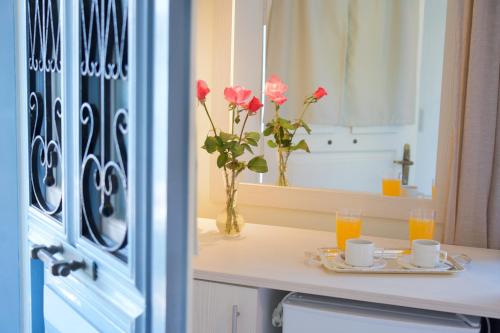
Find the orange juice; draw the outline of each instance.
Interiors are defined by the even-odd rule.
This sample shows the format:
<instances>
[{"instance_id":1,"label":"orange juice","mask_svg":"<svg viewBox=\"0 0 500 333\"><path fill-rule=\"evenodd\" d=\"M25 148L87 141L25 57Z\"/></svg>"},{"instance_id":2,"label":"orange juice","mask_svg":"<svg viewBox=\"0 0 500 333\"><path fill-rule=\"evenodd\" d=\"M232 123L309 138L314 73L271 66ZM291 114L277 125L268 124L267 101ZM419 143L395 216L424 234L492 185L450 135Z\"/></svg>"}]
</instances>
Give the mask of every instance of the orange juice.
<instances>
[{"instance_id":1,"label":"orange juice","mask_svg":"<svg viewBox=\"0 0 500 333\"><path fill-rule=\"evenodd\" d=\"M401 180L397 178L384 178L382 181L382 189L383 195L388 196L401 196Z\"/></svg>"},{"instance_id":2,"label":"orange juice","mask_svg":"<svg viewBox=\"0 0 500 333\"><path fill-rule=\"evenodd\" d=\"M434 224L434 219L425 219L413 217L409 217L409 239L411 244L413 240L418 239L433 239L434 228L435 222Z\"/></svg>"},{"instance_id":3,"label":"orange juice","mask_svg":"<svg viewBox=\"0 0 500 333\"><path fill-rule=\"evenodd\" d=\"M359 238L361 234L361 218L357 217L337 216L336 223L336 229L337 245L341 250L345 250L345 243L347 239L355 238Z\"/></svg>"}]
</instances>

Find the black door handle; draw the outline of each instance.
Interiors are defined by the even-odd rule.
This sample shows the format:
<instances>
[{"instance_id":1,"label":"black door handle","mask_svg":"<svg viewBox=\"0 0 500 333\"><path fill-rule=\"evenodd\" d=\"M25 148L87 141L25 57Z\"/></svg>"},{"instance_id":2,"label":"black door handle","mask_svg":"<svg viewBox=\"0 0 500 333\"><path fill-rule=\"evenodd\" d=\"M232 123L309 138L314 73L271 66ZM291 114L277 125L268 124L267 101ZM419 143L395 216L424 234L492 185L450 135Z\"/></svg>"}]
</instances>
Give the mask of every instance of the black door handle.
<instances>
[{"instance_id":1,"label":"black door handle","mask_svg":"<svg viewBox=\"0 0 500 333\"><path fill-rule=\"evenodd\" d=\"M79 269L84 269L85 267L85 262L83 261L74 261L74 260L69 262L67 261L58 261L52 265L50 269L53 276L61 276L66 277L73 271L75 271Z\"/></svg>"},{"instance_id":2,"label":"black door handle","mask_svg":"<svg viewBox=\"0 0 500 333\"><path fill-rule=\"evenodd\" d=\"M49 270L53 276L58 276L67 277L71 272L76 270L85 268L85 263L82 259L82 261L71 260L73 261L60 260L56 259L53 255L57 253L63 253L63 246L51 246L35 245L31 250L31 258L41 260L44 264Z\"/></svg>"}]
</instances>

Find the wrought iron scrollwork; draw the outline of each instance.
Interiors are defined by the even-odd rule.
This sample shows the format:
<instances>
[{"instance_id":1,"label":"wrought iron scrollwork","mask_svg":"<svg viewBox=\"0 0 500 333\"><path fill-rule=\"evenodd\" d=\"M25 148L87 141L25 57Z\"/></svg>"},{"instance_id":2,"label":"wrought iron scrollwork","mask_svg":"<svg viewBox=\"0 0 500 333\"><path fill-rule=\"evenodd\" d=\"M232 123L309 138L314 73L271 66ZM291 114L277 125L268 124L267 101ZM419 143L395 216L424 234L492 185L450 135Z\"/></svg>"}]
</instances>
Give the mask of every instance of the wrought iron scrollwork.
<instances>
[{"instance_id":1,"label":"wrought iron scrollwork","mask_svg":"<svg viewBox=\"0 0 500 333\"><path fill-rule=\"evenodd\" d=\"M80 112L81 136L81 205L83 225L83 235L91 240L101 248L116 255L126 261L126 256L121 250L126 247L128 235L127 213L128 185L127 177L128 171L127 151L128 129L128 94L126 81L128 70L127 41L127 2L118 0L81 0L80 6L81 24L81 53L80 71L82 86L82 92Z\"/></svg>"},{"instance_id":2,"label":"wrought iron scrollwork","mask_svg":"<svg viewBox=\"0 0 500 333\"><path fill-rule=\"evenodd\" d=\"M62 187L61 162L62 158L61 139L62 101L60 95L61 52L60 41L61 32L58 9L59 2L55 0L27 0L27 26L28 34L27 38L28 60L28 84L29 98L28 102L30 125L30 185L30 203L48 215L59 219L62 208Z\"/></svg>"},{"instance_id":3,"label":"wrought iron scrollwork","mask_svg":"<svg viewBox=\"0 0 500 333\"><path fill-rule=\"evenodd\" d=\"M58 1L46 0L27 0L28 39L28 50L29 56L28 61L29 69L34 71L51 72L61 72L61 49L60 45L61 33L58 12Z\"/></svg>"},{"instance_id":4,"label":"wrought iron scrollwork","mask_svg":"<svg viewBox=\"0 0 500 333\"><path fill-rule=\"evenodd\" d=\"M124 6L120 0L94 0L90 1L82 0L81 5L82 34L83 54L80 69L82 75L89 76L104 76L104 78L109 80L126 79L128 70L127 55L127 5Z\"/></svg>"},{"instance_id":5,"label":"wrought iron scrollwork","mask_svg":"<svg viewBox=\"0 0 500 333\"><path fill-rule=\"evenodd\" d=\"M42 103L42 97L35 93L31 93L29 107L32 112L33 122L33 128L31 142L31 152L30 156L31 164L31 180L32 192L37 205L45 212L50 215L54 215L60 212L62 203L62 193L53 205L49 204L44 194L45 190L42 186L49 187L56 186L56 169L62 157L60 143L62 110L61 99L57 98L55 101L53 111L49 112L50 116L39 107ZM56 127L56 135L52 138L50 138L49 126L54 123ZM41 113L43 113L45 120L43 120ZM42 125L45 121L45 126ZM41 130L44 126L44 131Z\"/></svg>"}]
</instances>

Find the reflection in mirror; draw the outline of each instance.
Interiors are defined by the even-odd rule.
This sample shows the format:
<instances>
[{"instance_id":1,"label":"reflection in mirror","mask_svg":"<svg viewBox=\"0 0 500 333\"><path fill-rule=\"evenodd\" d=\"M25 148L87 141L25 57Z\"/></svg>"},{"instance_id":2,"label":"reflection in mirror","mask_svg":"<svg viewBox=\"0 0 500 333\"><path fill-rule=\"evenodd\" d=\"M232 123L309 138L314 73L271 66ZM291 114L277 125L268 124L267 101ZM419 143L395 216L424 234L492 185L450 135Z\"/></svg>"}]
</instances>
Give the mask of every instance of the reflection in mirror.
<instances>
[{"instance_id":1,"label":"reflection in mirror","mask_svg":"<svg viewBox=\"0 0 500 333\"><path fill-rule=\"evenodd\" d=\"M282 117L293 120L299 118L304 100L318 86L324 86L329 94L303 117L313 131L308 135L303 128L298 130L294 142L306 139L310 153L300 150L294 151L288 162L287 175L290 186L336 189L376 193L382 193L382 180L401 179L403 186L402 191L384 192L390 195L431 195L435 175L446 13L446 0L401 1L397 0L271 0L268 4L265 26L265 78L276 75L288 84L287 101L280 109ZM278 172L277 150L267 146L263 149L269 164L269 173L263 175L260 181L266 184L277 184ZM262 118L262 129L274 118L274 106L267 101ZM390 180L384 187L390 188Z\"/></svg>"}]
</instances>

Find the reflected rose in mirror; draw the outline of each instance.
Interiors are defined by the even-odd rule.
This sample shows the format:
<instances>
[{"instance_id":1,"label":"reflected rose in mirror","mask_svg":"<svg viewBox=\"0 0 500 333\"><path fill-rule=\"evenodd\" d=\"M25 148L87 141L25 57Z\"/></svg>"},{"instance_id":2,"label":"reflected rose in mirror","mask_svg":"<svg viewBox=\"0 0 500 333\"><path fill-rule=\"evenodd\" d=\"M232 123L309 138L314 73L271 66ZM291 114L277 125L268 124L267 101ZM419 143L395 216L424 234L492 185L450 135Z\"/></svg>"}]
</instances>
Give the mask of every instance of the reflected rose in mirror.
<instances>
[{"instance_id":1,"label":"reflected rose in mirror","mask_svg":"<svg viewBox=\"0 0 500 333\"><path fill-rule=\"evenodd\" d=\"M270 100L278 105L284 104L287 100L284 94L288 89L288 86L276 76L272 74L271 78L266 81L265 94Z\"/></svg>"},{"instance_id":2,"label":"reflected rose in mirror","mask_svg":"<svg viewBox=\"0 0 500 333\"><path fill-rule=\"evenodd\" d=\"M313 99L314 97L317 101L318 100L327 95L328 95L327 91L322 87L321 86L316 89L316 90L313 94Z\"/></svg>"},{"instance_id":3,"label":"reflected rose in mirror","mask_svg":"<svg viewBox=\"0 0 500 333\"><path fill-rule=\"evenodd\" d=\"M244 88L244 87L237 85L236 86L230 87L225 88L224 92L224 96L225 98L230 104L239 106L243 106L251 95L252 91Z\"/></svg>"},{"instance_id":4,"label":"reflected rose in mirror","mask_svg":"<svg viewBox=\"0 0 500 333\"><path fill-rule=\"evenodd\" d=\"M261 102L258 98L254 96L248 104L248 105L245 106L245 109L248 110L250 115L252 115L256 114L258 110L262 108L263 104Z\"/></svg>"},{"instance_id":5,"label":"reflected rose in mirror","mask_svg":"<svg viewBox=\"0 0 500 333\"><path fill-rule=\"evenodd\" d=\"M197 97L200 102L204 102L206 98L207 95L209 94L210 90L207 84L204 80L198 80L197 83Z\"/></svg>"},{"instance_id":6,"label":"reflected rose in mirror","mask_svg":"<svg viewBox=\"0 0 500 333\"><path fill-rule=\"evenodd\" d=\"M310 149L304 138L298 142L294 142L294 138L298 130L302 128L307 134L311 134L311 129L308 124L304 121L304 115L311 105L316 103L323 97L327 95L327 91L320 85L314 93L310 95L304 100L302 110L298 118L291 120L282 117L280 107L287 99L284 94L288 90L288 86L274 75L266 81L266 87L265 91L266 95L275 105L275 116L265 125L264 136L272 136L272 139L268 140L267 144L271 149L277 149L278 155L278 179L276 183L279 186L289 186L287 175L287 163L292 152L300 150L310 153Z\"/></svg>"}]
</instances>

